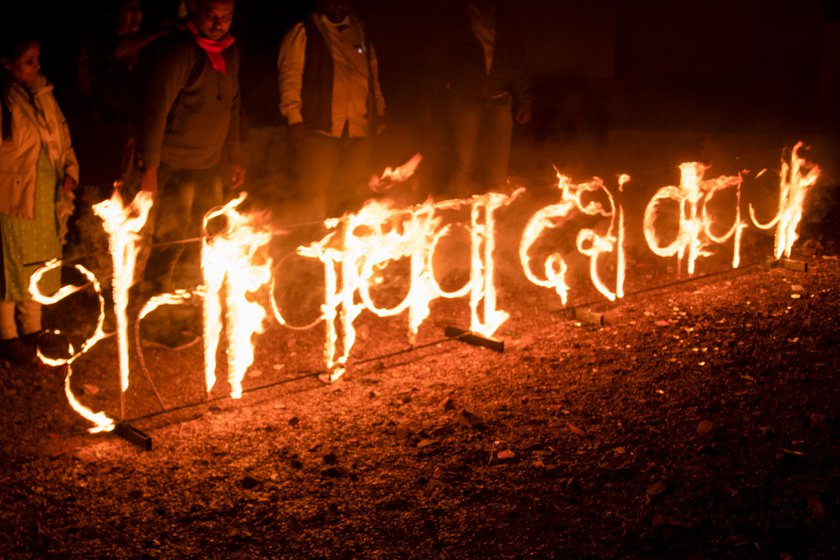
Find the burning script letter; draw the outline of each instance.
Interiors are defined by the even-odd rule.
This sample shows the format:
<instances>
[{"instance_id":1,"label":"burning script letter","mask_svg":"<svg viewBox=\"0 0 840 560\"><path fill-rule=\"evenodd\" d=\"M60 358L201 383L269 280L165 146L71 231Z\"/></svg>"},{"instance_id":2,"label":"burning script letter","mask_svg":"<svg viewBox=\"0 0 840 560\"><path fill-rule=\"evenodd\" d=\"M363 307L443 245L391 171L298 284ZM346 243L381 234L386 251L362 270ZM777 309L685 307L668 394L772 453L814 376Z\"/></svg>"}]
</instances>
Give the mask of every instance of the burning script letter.
<instances>
[{"instance_id":1,"label":"burning script letter","mask_svg":"<svg viewBox=\"0 0 840 560\"><path fill-rule=\"evenodd\" d=\"M644 217L644 233L648 246L655 254L665 257L677 256L680 263L687 257L688 275L694 274L696 259L713 254L707 248L710 243L722 243L734 236L735 244L733 266L737 267L739 261L740 239L744 226L741 222L739 209L736 209L735 223L728 232L720 236L714 235L711 230L714 222L707 209L707 205L717 191L737 186L739 206L742 180L740 176L723 176L710 180L702 180L708 166L695 162L687 162L680 165L681 179L679 186L669 186L659 189L648 203ZM678 204L678 230L675 238L670 244L662 246L655 222L660 214L660 207L662 203L669 200Z\"/></svg>"},{"instance_id":2,"label":"burning script letter","mask_svg":"<svg viewBox=\"0 0 840 560\"><path fill-rule=\"evenodd\" d=\"M777 260L784 256L790 258L792 247L798 238L797 229L802 217L805 198L809 190L816 182L820 174L820 168L799 157L798 153L804 143L800 142L794 146L791 155L791 162L782 161L778 211L775 217L768 223L760 223L756 217L754 209L750 204L750 215L753 222L758 228L768 230L777 226L774 249L774 256Z\"/></svg>"}]
</instances>

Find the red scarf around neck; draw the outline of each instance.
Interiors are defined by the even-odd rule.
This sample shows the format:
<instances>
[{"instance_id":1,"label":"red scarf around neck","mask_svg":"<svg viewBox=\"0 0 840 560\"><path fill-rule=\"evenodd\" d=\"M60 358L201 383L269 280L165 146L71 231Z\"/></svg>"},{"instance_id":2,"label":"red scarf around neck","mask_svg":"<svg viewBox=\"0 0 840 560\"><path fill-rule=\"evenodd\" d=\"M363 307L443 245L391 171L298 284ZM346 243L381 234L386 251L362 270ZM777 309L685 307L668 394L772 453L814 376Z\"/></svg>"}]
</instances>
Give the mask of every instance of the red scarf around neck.
<instances>
[{"instance_id":1,"label":"red scarf around neck","mask_svg":"<svg viewBox=\"0 0 840 560\"><path fill-rule=\"evenodd\" d=\"M234 42L234 38L228 33L219 40L215 41L202 36L192 21L187 20L187 27L196 42L207 54L214 69L222 74L226 74L226 65L221 53Z\"/></svg>"}]
</instances>

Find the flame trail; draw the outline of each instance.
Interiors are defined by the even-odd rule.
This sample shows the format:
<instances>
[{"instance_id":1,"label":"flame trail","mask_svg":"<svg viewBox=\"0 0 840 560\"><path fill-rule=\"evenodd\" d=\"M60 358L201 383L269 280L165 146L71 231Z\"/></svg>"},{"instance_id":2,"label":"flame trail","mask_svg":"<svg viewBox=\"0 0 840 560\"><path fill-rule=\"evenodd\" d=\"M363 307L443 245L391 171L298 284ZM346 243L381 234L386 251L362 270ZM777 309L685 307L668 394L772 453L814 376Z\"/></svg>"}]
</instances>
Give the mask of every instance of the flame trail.
<instances>
[{"instance_id":1,"label":"flame trail","mask_svg":"<svg viewBox=\"0 0 840 560\"><path fill-rule=\"evenodd\" d=\"M590 259L590 277L595 288L611 301L622 297L625 272L624 229L624 217L623 208L616 204L612 194L600 178L595 177L591 181L578 184L573 183L570 178L557 172L558 185L562 198L561 202L542 208L533 215L525 227L519 247L519 257L526 277L536 285L554 289L564 306L567 302L569 290L565 277L568 267L560 253L551 253L544 262L544 279L533 273L529 251L545 230L559 227L564 219L574 210L590 216L598 216L611 219L608 229L604 235L600 235L588 227L579 231L576 240L577 251ZM614 292L608 288L600 276L598 263L601 254L616 252L616 287ZM593 199L584 204L583 196L603 191L609 203L608 207ZM622 174L619 179L620 191L631 178Z\"/></svg>"},{"instance_id":2,"label":"flame trail","mask_svg":"<svg viewBox=\"0 0 840 560\"><path fill-rule=\"evenodd\" d=\"M471 329L486 336L491 336L507 318L507 314L496 309L493 256L495 245L495 212L515 199L525 189L521 189L510 195L491 193L466 199L447 200L437 204L431 201L411 208L394 209L389 202L369 201L358 212L325 222L330 231L322 240L297 249L300 255L318 259L325 265L325 298L321 318L326 321L325 362L333 382L345 372L348 358L356 339L355 321L365 308L379 317L395 316L409 310L409 333L412 343L422 322L428 317L431 301L439 297L456 298L470 294ZM467 285L456 292L444 292L436 281L432 261L438 242L452 230L450 225L440 228L442 221L437 211L457 209L469 206L471 219L471 260L470 279ZM381 308L373 300L370 290L388 264L406 258L410 259L410 285L407 294L401 302L390 308Z\"/></svg>"},{"instance_id":3,"label":"flame trail","mask_svg":"<svg viewBox=\"0 0 840 560\"><path fill-rule=\"evenodd\" d=\"M258 214L242 214L237 209L247 196L246 192L241 195L224 206L205 215L203 223L205 234L202 244L201 264L205 285L204 310L205 378L207 392L211 391L216 381L216 357L222 326L223 297L227 316L226 320L228 376L232 398L240 398L242 393L242 379L254 360L253 335L262 332L266 311L259 303L248 298L271 282L272 261L264 252L274 233L264 225L265 216ZM208 224L215 219L225 219L226 223L220 232L212 235L208 234Z\"/></svg>"},{"instance_id":4,"label":"flame trail","mask_svg":"<svg viewBox=\"0 0 840 560\"><path fill-rule=\"evenodd\" d=\"M405 181L412 177L422 160L422 155L418 153L413 156L410 160L401 166L394 168L388 166L380 177L372 176L369 182L369 188L376 193L382 193L390 189L397 184Z\"/></svg>"},{"instance_id":5,"label":"flame trail","mask_svg":"<svg viewBox=\"0 0 840 560\"><path fill-rule=\"evenodd\" d=\"M150 192L140 190L129 206L125 206L119 193L116 189L111 198L93 206L93 212L103 221L103 227L108 235L109 247L113 262L113 290L114 310L116 317L121 393L125 393L129 386L128 321L126 312L128 304L128 292L134 282L134 274L136 261L139 250L140 232L145 224L154 201Z\"/></svg>"},{"instance_id":6,"label":"flame trail","mask_svg":"<svg viewBox=\"0 0 840 560\"><path fill-rule=\"evenodd\" d=\"M99 302L99 314L97 324L93 334L82 344L80 351L76 352L72 344L68 344L69 358L55 359L44 356L38 348L38 355L44 364L54 367L66 366L65 384L65 394L71 407L84 418L95 424L88 432L94 433L112 431L115 426L115 422L103 412L95 413L80 403L71 389L72 363L96 344L107 336L104 331L105 303L100 284L93 273L79 264L73 267L86 278L94 288ZM43 305L52 305L77 292L81 291L86 286L62 286L55 294L48 296L41 293L38 284L43 275L50 271L62 266L61 261L54 259L35 271L30 279L29 292L34 300Z\"/></svg>"},{"instance_id":7,"label":"flame trail","mask_svg":"<svg viewBox=\"0 0 840 560\"><path fill-rule=\"evenodd\" d=\"M665 257L677 255L680 264L687 255L688 275L694 274L696 259L713 254L707 248L710 243L723 243L734 236L733 266L737 267L739 260L741 234L745 226L740 219L740 208L736 212L735 223L729 231L720 237L712 233L713 222L707 210L707 205L717 191L736 186L738 203L740 206L740 189L742 182L741 176L724 176L704 181L703 177L709 166L694 162L687 162L680 165L681 178L680 185L664 187L658 190L647 206L644 217L644 234L649 248L656 254ZM661 203L668 200L676 202L679 208L679 223L676 238L668 245L662 247L655 225Z\"/></svg>"},{"instance_id":8,"label":"flame trail","mask_svg":"<svg viewBox=\"0 0 840 560\"><path fill-rule=\"evenodd\" d=\"M495 263L494 259L495 243L495 211L508 205L525 192L525 188L519 188L510 195L491 193L473 198L471 210L471 233L472 241L471 254L470 295L471 323L470 330L490 338L509 317L508 313L498 310L496 306L497 295L495 285Z\"/></svg>"},{"instance_id":9,"label":"flame trail","mask_svg":"<svg viewBox=\"0 0 840 560\"><path fill-rule=\"evenodd\" d=\"M819 167L806 161L797 154L804 144L799 141L794 147L791 154L791 162L782 161L779 202L778 212L770 222L763 224L757 220L753 206L749 207L751 219L754 225L761 229L768 230L777 225L774 247L774 255L777 260L784 256L790 258L792 247L798 238L797 229L802 217L805 198L809 190L816 182L821 172Z\"/></svg>"}]
</instances>

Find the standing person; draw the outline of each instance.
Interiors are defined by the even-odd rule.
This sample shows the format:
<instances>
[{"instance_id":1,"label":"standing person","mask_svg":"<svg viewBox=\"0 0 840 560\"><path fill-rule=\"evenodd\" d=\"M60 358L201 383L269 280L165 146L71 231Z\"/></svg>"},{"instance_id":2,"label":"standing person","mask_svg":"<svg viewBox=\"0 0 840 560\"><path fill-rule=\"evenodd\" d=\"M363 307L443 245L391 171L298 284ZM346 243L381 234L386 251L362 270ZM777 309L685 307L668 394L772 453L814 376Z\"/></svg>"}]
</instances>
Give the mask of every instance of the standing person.
<instances>
[{"instance_id":1,"label":"standing person","mask_svg":"<svg viewBox=\"0 0 840 560\"><path fill-rule=\"evenodd\" d=\"M319 0L314 14L292 27L282 41L278 60L280 95L280 112L288 120L290 141L298 161L299 194L311 200L315 217L319 219L340 214L350 209L364 197L364 189L371 173L372 145L371 137L382 132L385 104L379 83L377 58L362 21L350 11L350 0Z\"/></svg>"},{"instance_id":2,"label":"standing person","mask_svg":"<svg viewBox=\"0 0 840 560\"><path fill-rule=\"evenodd\" d=\"M240 124L239 53L229 32L234 14L234 0L195 0L190 2L186 30L158 41L156 57L153 61L142 115L140 145L144 167L140 183L141 188L155 195L154 238L155 243L174 241L199 236L203 214L223 201L222 156L230 162L229 173L225 173L229 188L238 189L244 181L245 171L240 161ZM185 245L177 244L153 250L146 271L146 277L157 291L168 292L191 278L174 278Z\"/></svg>"},{"instance_id":3,"label":"standing person","mask_svg":"<svg viewBox=\"0 0 840 560\"><path fill-rule=\"evenodd\" d=\"M0 57L0 212L0 268L0 357L16 365L28 365L35 361L35 345L42 329L40 304L32 300L28 292L29 278L38 266L29 264L62 257L60 231L70 213L61 210L72 206L73 191L78 183L79 170L66 121L52 93L53 87L40 72L40 46L38 40L29 36L15 38L4 34ZM60 273L54 271L44 277L39 285L42 292L51 294L60 288Z\"/></svg>"},{"instance_id":4,"label":"standing person","mask_svg":"<svg viewBox=\"0 0 840 560\"><path fill-rule=\"evenodd\" d=\"M137 110L139 105L137 70L141 55L152 42L173 31L171 23L154 30L142 30L143 10L140 0L109 0L104 26L85 38L79 57L78 89L87 102L86 115L90 120L86 138L75 137L80 159L85 165L87 184L96 186L103 196L110 196L114 182L120 180L129 169L133 159L137 138Z\"/></svg>"},{"instance_id":5,"label":"standing person","mask_svg":"<svg viewBox=\"0 0 840 560\"><path fill-rule=\"evenodd\" d=\"M450 183L450 195L462 196L500 187L506 182L513 122L525 124L531 120L532 108L531 85L524 50L510 10L502 0L462 0L455 3L455 10L432 50L432 59L427 77L428 88L431 99L443 89L446 109L453 136L454 168Z\"/></svg>"}]
</instances>

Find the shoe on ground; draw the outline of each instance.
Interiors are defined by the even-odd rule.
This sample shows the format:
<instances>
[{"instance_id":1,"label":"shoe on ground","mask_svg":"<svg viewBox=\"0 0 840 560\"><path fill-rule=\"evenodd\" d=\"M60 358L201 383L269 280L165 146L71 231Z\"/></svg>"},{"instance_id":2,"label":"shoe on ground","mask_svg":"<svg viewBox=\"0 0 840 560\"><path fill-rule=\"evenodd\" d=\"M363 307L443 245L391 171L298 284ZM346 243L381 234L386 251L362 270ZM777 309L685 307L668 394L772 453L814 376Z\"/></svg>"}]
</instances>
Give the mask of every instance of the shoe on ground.
<instances>
[{"instance_id":1,"label":"shoe on ground","mask_svg":"<svg viewBox=\"0 0 840 560\"><path fill-rule=\"evenodd\" d=\"M40 349L41 353L46 357L54 359L69 358L70 354L69 341L64 335L57 332L46 330L42 330L36 332L24 335L20 337L21 342L36 352Z\"/></svg>"},{"instance_id":2,"label":"shoe on ground","mask_svg":"<svg viewBox=\"0 0 840 560\"><path fill-rule=\"evenodd\" d=\"M36 353L32 347L22 342L20 338L14 338L10 339L0 340L0 360L4 360L10 363L14 366L21 367L26 367L35 365L38 361Z\"/></svg>"}]
</instances>

